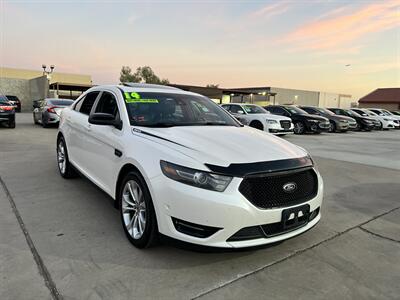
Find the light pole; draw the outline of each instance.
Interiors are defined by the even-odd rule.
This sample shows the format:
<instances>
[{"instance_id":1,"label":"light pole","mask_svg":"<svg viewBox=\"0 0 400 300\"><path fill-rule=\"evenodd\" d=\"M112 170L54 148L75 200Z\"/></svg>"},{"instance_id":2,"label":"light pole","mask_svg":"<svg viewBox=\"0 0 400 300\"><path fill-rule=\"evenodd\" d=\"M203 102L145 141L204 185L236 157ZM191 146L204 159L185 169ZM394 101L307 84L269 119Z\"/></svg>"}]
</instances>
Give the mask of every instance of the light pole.
<instances>
[{"instance_id":1,"label":"light pole","mask_svg":"<svg viewBox=\"0 0 400 300\"><path fill-rule=\"evenodd\" d=\"M46 75L48 86L47 84L46 93L45 92L47 98L49 96L50 82L51 78L51 74L53 73L55 66L56 65L50 65L50 69L48 72L47 67L44 63L43 65L42 63L43 75Z\"/></svg>"}]
</instances>

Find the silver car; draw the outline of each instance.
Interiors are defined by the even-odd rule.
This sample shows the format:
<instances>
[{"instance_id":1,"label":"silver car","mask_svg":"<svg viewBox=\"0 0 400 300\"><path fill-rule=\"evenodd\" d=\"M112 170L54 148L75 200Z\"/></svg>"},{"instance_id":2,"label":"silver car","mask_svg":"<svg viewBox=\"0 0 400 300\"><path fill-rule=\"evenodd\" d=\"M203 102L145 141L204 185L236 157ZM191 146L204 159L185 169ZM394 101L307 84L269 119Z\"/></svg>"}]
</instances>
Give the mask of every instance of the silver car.
<instances>
[{"instance_id":1,"label":"silver car","mask_svg":"<svg viewBox=\"0 0 400 300\"><path fill-rule=\"evenodd\" d=\"M33 108L34 106L33 115L33 119L35 124L40 124L44 127L48 127L51 125L55 125L59 123L59 117L62 110L66 107L70 106L73 102L73 100L68 99L52 98L48 98L43 100L38 101L34 101Z\"/></svg>"}]
</instances>

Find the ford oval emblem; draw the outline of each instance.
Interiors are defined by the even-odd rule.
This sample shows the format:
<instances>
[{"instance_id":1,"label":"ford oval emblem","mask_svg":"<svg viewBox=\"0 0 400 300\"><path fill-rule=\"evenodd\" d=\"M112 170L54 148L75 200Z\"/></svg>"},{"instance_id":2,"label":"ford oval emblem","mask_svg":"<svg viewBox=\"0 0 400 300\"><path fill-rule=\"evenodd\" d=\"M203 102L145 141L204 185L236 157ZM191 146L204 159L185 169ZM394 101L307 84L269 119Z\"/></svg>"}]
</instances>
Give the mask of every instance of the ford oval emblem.
<instances>
[{"instance_id":1,"label":"ford oval emblem","mask_svg":"<svg viewBox=\"0 0 400 300\"><path fill-rule=\"evenodd\" d=\"M297 188L297 184L294 182L290 182L283 185L283 191L287 193L291 193L294 192Z\"/></svg>"}]
</instances>

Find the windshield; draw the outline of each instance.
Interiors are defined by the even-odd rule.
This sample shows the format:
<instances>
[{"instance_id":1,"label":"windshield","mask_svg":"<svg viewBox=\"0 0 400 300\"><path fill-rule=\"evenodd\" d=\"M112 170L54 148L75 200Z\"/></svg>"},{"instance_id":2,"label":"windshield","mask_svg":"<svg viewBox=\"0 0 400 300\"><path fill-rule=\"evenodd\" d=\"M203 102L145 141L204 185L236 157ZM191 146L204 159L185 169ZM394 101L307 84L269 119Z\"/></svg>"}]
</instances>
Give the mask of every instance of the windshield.
<instances>
[{"instance_id":1,"label":"windshield","mask_svg":"<svg viewBox=\"0 0 400 300\"><path fill-rule=\"evenodd\" d=\"M346 110L346 112L352 116L359 117L361 117L361 115L354 111L350 110Z\"/></svg>"},{"instance_id":2,"label":"windshield","mask_svg":"<svg viewBox=\"0 0 400 300\"><path fill-rule=\"evenodd\" d=\"M135 126L158 127L187 126L207 126L211 125L228 126L241 126L230 114L206 97L198 95L176 94L172 93L136 92L125 92L124 97L131 125Z\"/></svg>"},{"instance_id":3,"label":"windshield","mask_svg":"<svg viewBox=\"0 0 400 300\"><path fill-rule=\"evenodd\" d=\"M361 110L353 110L353 111L362 116L367 116L369 115L365 112Z\"/></svg>"},{"instance_id":4,"label":"windshield","mask_svg":"<svg viewBox=\"0 0 400 300\"><path fill-rule=\"evenodd\" d=\"M315 108L321 113L331 115L335 115L334 113L327 109L323 108Z\"/></svg>"},{"instance_id":5,"label":"windshield","mask_svg":"<svg viewBox=\"0 0 400 300\"><path fill-rule=\"evenodd\" d=\"M254 105L242 105L243 109L249 114L263 114L270 113L261 107Z\"/></svg>"},{"instance_id":6,"label":"windshield","mask_svg":"<svg viewBox=\"0 0 400 300\"><path fill-rule=\"evenodd\" d=\"M377 116L377 114L376 113L371 111L367 111L367 114L370 116Z\"/></svg>"},{"instance_id":7,"label":"windshield","mask_svg":"<svg viewBox=\"0 0 400 300\"><path fill-rule=\"evenodd\" d=\"M307 112L297 107L293 106L286 106L285 108L290 112L293 114L308 114Z\"/></svg>"},{"instance_id":8,"label":"windshield","mask_svg":"<svg viewBox=\"0 0 400 300\"><path fill-rule=\"evenodd\" d=\"M0 95L0 104L3 105L8 105L6 106L10 105L9 102L9 100L4 96Z\"/></svg>"}]
</instances>

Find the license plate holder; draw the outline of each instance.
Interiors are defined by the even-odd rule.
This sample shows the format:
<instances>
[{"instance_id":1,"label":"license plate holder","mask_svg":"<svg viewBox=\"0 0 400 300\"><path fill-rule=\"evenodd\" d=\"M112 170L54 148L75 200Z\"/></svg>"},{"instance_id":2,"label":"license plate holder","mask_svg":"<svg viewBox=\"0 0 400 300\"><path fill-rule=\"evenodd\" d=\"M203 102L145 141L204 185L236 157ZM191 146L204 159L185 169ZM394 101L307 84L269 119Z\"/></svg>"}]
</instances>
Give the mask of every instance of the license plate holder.
<instances>
[{"instance_id":1,"label":"license plate holder","mask_svg":"<svg viewBox=\"0 0 400 300\"><path fill-rule=\"evenodd\" d=\"M298 206L293 208L289 208L282 211L282 219L281 221L283 230L285 231L305 225L308 221L310 213L310 205L306 204L304 205Z\"/></svg>"}]
</instances>

